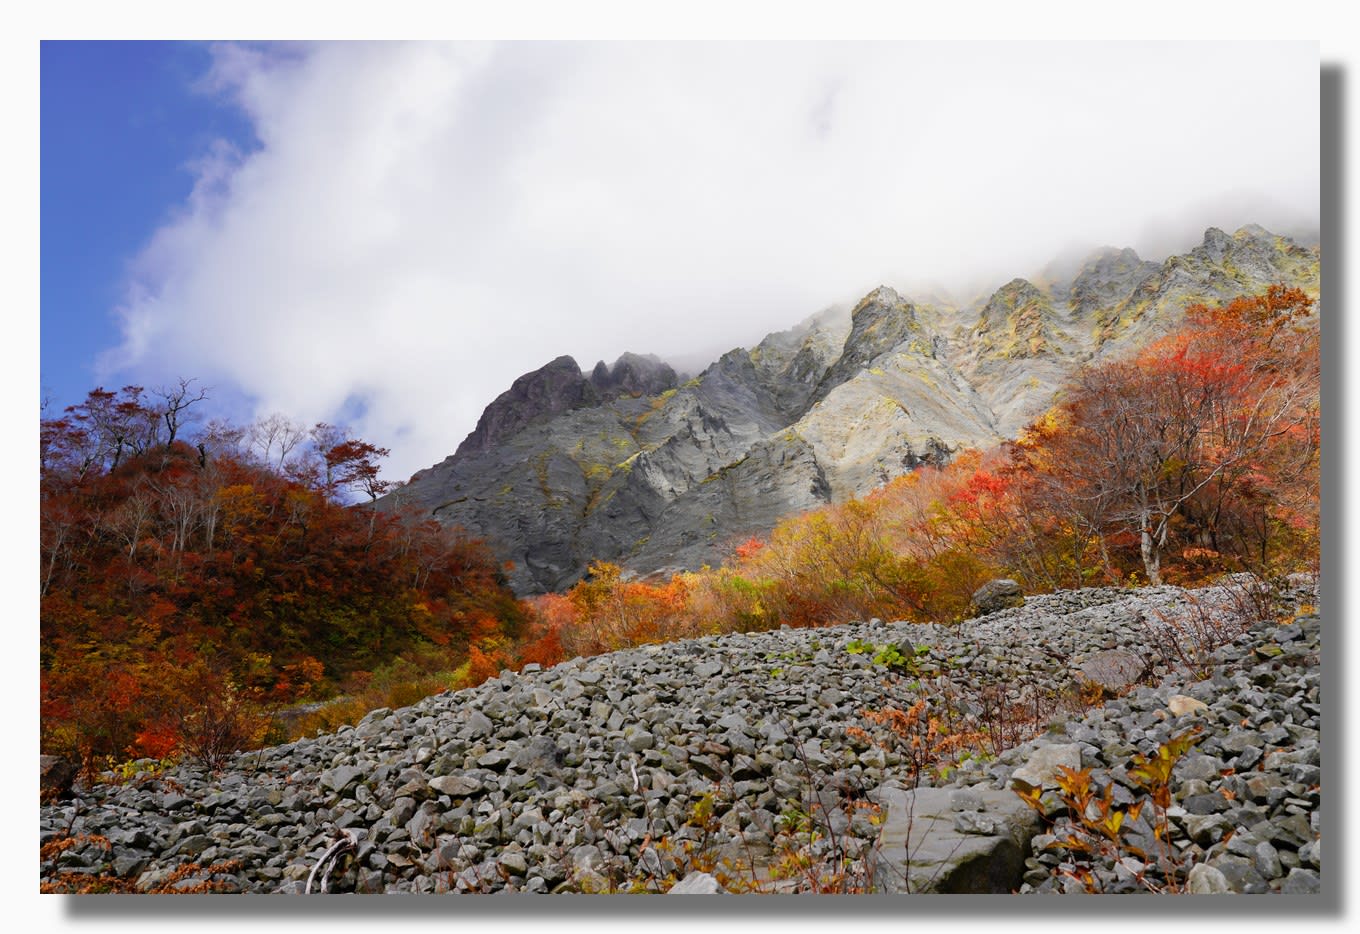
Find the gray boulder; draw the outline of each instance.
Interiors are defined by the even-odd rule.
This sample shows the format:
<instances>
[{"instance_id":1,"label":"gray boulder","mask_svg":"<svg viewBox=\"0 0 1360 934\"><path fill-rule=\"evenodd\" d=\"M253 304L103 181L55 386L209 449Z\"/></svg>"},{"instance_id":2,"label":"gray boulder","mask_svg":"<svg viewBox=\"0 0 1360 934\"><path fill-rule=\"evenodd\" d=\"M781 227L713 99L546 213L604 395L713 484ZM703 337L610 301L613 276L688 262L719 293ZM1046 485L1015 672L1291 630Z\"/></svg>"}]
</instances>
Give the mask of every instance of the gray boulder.
<instances>
[{"instance_id":1,"label":"gray boulder","mask_svg":"<svg viewBox=\"0 0 1360 934\"><path fill-rule=\"evenodd\" d=\"M1011 579L995 579L985 584L973 594L972 600L978 615L987 615L1005 609L1024 606L1024 598L1019 583Z\"/></svg>"},{"instance_id":2,"label":"gray boulder","mask_svg":"<svg viewBox=\"0 0 1360 934\"><path fill-rule=\"evenodd\" d=\"M1142 657L1126 650L1115 649L1098 652L1087 657L1077 665L1076 672L1081 679L1099 686L1107 697L1118 695L1134 685L1146 674L1149 665Z\"/></svg>"},{"instance_id":3,"label":"gray boulder","mask_svg":"<svg viewBox=\"0 0 1360 934\"><path fill-rule=\"evenodd\" d=\"M1080 746L1074 743L1042 745L1032 751L1023 766L1015 770L1012 776L1012 782L1022 782L1032 787L1054 786L1059 767L1078 770L1081 766Z\"/></svg>"},{"instance_id":4,"label":"gray boulder","mask_svg":"<svg viewBox=\"0 0 1360 934\"><path fill-rule=\"evenodd\" d=\"M70 795L76 771L71 762L63 757L43 755L40 758L40 791L42 800L47 801L63 799Z\"/></svg>"},{"instance_id":5,"label":"gray boulder","mask_svg":"<svg viewBox=\"0 0 1360 934\"><path fill-rule=\"evenodd\" d=\"M1220 870L1206 864L1197 864L1191 868L1187 877L1186 887L1188 894L1231 894L1231 889L1226 878Z\"/></svg>"},{"instance_id":6,"label":"gray boulder","mask_svg":"<svg viewBox=\"0 0 1360 934\"><path fill-rule=\"evenodd\" d=\"M987 787L971 788L966 795L947 788L902 789L888 785L877 791L878 801L886 810L876 871L879 890L891 893L934 893L967 894L1010 893L1020 888L1030 841L1039 830L1038 816L1011 791Z\"/></svg>"}]
</instances>

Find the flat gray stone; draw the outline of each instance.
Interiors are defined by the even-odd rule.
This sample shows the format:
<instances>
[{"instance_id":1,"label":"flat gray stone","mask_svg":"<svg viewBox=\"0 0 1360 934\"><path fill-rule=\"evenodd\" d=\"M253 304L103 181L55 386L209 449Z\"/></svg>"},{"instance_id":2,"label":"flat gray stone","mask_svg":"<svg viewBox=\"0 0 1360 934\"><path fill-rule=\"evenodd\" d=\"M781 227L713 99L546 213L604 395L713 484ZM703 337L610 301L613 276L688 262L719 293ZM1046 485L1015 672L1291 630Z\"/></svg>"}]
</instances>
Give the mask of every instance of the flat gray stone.
<instances>
[{"instance_id":1,"label":"flat gray stone","mask_svg":"<svg viewBox=\"0 0 1360 934\"><path fill-rule=\"evenodd\" d=\"M1281 890L1282 894L1316 894L1321 892L1321 882L1320 875L1312 870L1301 868L1293 868L1282 883Z\"/></svg>"},{"instance_id":2,"label":"flat gray stone","mask_svg":"<svg viewBox=\"0 0 1360 934\"><path fill-rule=\"evenodd\" d=\"M1210 894L1231 894L1232 891L1225 876L1217 869L1206 864L1197 864L1190 869L1187 878L1186 889L1189 894L1199 895Z\"/></svg>"},{"instance_id":3,"label":"flat gray stone","mask_svg":"<svg viewBox=\"0 0 1360 934\"><path fill-rule=\"evenodd\" d=\"M337 793L342 793L351 786L357 783L363 774L362 770L356 767L348 765L342 765L335 768L322 772L320 779L323 786Z\"/></svg>"},{"instance_id":4,"label":"flat gray stone","mask_svg":"<svg viewBox=\"0 0 1360 934\"><path fill-rule=\"evenodd\" d=\"M487 716L480 711L474 709L468 716L466 728L468 735L475 738L481 738L491 735L494 731L494 724Z\"/></svg>"},{"instance_id":5,"label":"flat gray stone","mask_svg":"<svg viewBox=\"0 0 1360 934\"><path fill-rule=\"evenodd\" d=\"M1114 649L1096 653L1083 660L1077 667L1078 674L1085 680L1100 686L1108 694L1116 694L1122 692L1138 682L1147 669L1147 664L1143 658L1129 651Z\"/></svg>"},{"instance_id":6,"label":"flat gray stone","mask_svg":"<svg viewBox=\"0 0 1360 934\"><path fill-rule=\"evenodd\" d=\"M885 786L875 793L886 812L881 831L879 856L876 868L878 886L887 893L952 893L957 894L1010 893L1020 887L1030 840L1039 830L1038 816L1011 791L986 788L971 790L981 805L980 811L955 811L952 789L935 788L903 789ZM965 822L961 830L956 821Z\"/></svg>"},{"instance_id":7,"label":"flat gray stone","mask_svg":"<svg viewBox=\"0 0 1360 934\"><path fill-rule=\"evenodd\" d=\"M1012 781L1022 781L1034 787L1053 786L1059 766L1078 770L1081 766L1080 746L1076 744L1053 744L1039 747L1030 754L1024 765L1017 769L1011 776Z\"/></svg>"},{"instance_id":8,"label":"flat gray stone","mask_svg":"<svg viewBox=\"0 0 1360 934\"><path fill-rule=\"evenodd\" d=\"M678 895L704 895L727 894L725 890L711 874L696 871L688 873L684 878L669 889L667 894Z\"/></svg>"},{"instance_id":9,"label":"flat gray stone","mask_svg":"<svg viewBox=\"0 0 1360 934\"><path fill-rule=\"evenodd\" d=\"M483 790L482 784L474 778L461 774L438 776L430 781L428 786L440 794L446 794L452 797L465 797L479 793Z\"/></svg>"}]
</instances>

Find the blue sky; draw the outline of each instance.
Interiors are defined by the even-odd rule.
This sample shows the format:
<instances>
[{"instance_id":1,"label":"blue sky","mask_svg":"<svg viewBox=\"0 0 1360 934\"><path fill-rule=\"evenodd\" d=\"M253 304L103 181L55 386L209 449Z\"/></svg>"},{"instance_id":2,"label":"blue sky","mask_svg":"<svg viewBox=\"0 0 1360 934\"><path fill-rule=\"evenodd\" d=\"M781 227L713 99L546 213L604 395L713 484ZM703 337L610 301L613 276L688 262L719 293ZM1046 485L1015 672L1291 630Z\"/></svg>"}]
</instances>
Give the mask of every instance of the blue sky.
<instances>
[{"instance_id":1,"label":"blue sky","mask_svg":"<svg viewBox=\"0 0 1360 934\"><path fill-rule=\"evenodd\" d=\"M239 111L219 97L194 89L210 65L208 46L199 43L91 41L83 42L43 42L41 49L41 383L54 411L81 400L101 379L94 369L97 355L121 340L113 310L124 298L128 265L162 222L187 199L196 181L191 166L218 139L228 139L247 149L255 142L251 126Z\"/></svg>"},{"instance_id":2,"label":"blue sky","mask_svg":"<svg viewBox=\"0 0 1360 934\"><path fill-rule=\"evenodd\" d=\"M215 44L45 42L41 62L41 382L57 411L96 386L159 385L194 377L210 388L216 412L239 421L279 413L304 424L328 420L392 450L387 476L398 480L445 457L473 427L482 409L518 376L566 352L585 368L628 351L658 354L692 373L723 352L886 284L911 293L943 285L965 300L1041 267L1063 251L1130 245L1152 260L1196 245L1206 228L1258 223L1280 232L1316 228L1318 215L1317 45L1313 43L411 43Z\"/></svg>"}]
</instances>

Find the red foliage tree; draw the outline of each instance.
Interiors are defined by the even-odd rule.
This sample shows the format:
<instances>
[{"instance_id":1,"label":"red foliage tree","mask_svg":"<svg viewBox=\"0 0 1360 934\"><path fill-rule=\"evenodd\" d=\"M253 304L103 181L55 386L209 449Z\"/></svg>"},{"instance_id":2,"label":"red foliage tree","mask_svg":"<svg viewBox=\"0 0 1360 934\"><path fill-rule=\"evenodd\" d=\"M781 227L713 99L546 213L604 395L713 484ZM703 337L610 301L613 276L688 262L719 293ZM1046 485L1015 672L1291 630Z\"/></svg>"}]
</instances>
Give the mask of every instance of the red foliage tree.
<instances>
[{"instance_id":1,"label":"red foliage tree","mask_svg":"<svg viewBox=\"0 0 1360 934\"><path fill-rule=\"evenodd\" d=\"M387 452L366 442L344 437L321 451L286 436L282 456L276 431L266 461L238 443L250 433L217 422L193 437L183 415L193 395L156 402L131 386L118 394L96 390L85 403L42 423L41 466L42 718L44 750L79 755L88 762L104 756L164 755L172 746L212 758L234 743L258 741L262 712L343 679L348 672L382 665L409 651L435 646L456 666L478 640L510 640L518 634L524 615L488 550L459 532L366 505L349 508L334 497L337 487L378 496L377 460ZM331 469L328 483L322 471L299 469L309 461Z\"/></svg>"},{"instance_id":2,"label":"red foliage tree","mask_svg":"<svg viewBox=\"0 0 1360 934\"><path fill-rule=\"evenodd\" d=\"M1227 548L1225 518L1285 463L1316 464L1319 377L1316 329L1299 325L1311 304L1303 293L1276 287L1263 296L1239 300L1217 309L1191 308L1189 328L1157 342L1129 360L1108 362L1085 369L1068 389L1056 415L1035 425L1014 450L1044 494L1104 543L1123 533L1136 540L1143 569L1150 583L1161 583L1163 559L1180 523L1196 523L1194 546ZM1281 459L1285 447L1294 453Z\"/></svg>"}]
</instances>

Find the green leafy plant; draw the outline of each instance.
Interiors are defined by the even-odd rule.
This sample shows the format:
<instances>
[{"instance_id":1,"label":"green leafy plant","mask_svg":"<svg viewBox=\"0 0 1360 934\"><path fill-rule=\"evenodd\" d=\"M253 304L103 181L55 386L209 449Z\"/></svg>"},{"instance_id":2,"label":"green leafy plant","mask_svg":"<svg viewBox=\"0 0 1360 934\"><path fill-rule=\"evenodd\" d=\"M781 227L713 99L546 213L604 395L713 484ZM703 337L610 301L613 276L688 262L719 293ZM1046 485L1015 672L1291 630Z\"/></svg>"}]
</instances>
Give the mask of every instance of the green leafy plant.
<instances>
[{"instance_id":1,"label":"green leafy plant","mask_svg":"<svg viewBox=\"0 0 1360 934\"><path fill-rule=\"evenodd\" d=\"M901 645L892 643L878 644L859 639L855 639L847 643L846 650L849 654L855 655L873 653L873 664L893 671L923 674L922 660L929 656L930 646L909 647L910 654L904 654Z\"/></svg>"}]
</instances>

